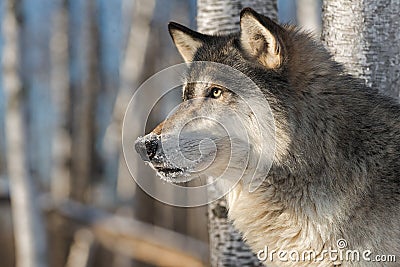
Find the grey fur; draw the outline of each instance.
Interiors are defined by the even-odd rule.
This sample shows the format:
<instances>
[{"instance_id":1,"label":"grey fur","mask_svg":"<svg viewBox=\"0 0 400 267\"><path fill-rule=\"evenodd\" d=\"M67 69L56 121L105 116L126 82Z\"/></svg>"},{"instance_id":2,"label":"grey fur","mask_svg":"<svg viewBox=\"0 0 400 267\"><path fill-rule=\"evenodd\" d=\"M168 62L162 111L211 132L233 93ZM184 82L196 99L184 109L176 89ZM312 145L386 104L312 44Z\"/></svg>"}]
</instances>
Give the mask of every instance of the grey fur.
<instances>
[{"instance_id":1,"label":"grey fur","mask_svg":"<svg viewBox=\"0 0 400 267\"><path fill-rule=\"evenodd\" d=\"M283 145L277 147L277 154L264 184L253 194L239 188L235 196L228 196L231 209L228 215L256 253L262 244L278 249L292 248L302 250L312 249L319 250L330 248L335 249L337 240L344 239L348 242L348 249L371 250L372 254L395 255L400 262L400 106L395 100L380 94L376 88L368 88L359 80L345 73L341 65L334 61L323 46L295 27L279 25L249 9L244 9L242 16L248 15L259 22L275 37L279 44L280 65L272 68L260 61L257 55L244 46L239 34L216 36L195 35L182 26L173 23L170 27L172 37L176 30L200 41L202 45L193 51L193 61L212 61L230 66L244 73L254 81L271 107L277 129L276 142ZM321 265L308 263L273 262L278 266L332 266L337 263L346 266L399 266L394 263L332 261L326 260ZM196 96L195 87L187 86L184 96L186 101ZM194 108L187 105L178 116L190 116ZM240 109L240 105L232 100L231 108ZM199 75L203 72L195 71L189 75Z\"/></svg>"}]
</instances>

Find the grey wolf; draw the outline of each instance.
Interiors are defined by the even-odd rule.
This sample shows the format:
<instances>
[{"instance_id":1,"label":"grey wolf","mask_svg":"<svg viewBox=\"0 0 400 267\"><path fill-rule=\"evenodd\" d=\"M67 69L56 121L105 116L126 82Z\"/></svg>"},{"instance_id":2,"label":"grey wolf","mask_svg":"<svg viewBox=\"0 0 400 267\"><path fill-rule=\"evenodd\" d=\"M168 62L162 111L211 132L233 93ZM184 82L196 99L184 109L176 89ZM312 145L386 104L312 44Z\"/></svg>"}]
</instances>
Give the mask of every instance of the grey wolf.
<instances>
[{"instance_id":1,"label":"grey wolf","mask_svg":"<svg viewBox=\"0 0 400 267\"><path fill-rule=\"evenodd\" d=\"M253 193L246 189L246 181L240 181L226 197L229 207L228 217L254 251L258 252L268 246L269 250L296 251L300 253L310 249L317 252L310 261L266 261L267 266L399 266L400 263L355 261L326 257L317 261L318 254L327 249L338 249L337 241L344 238L347 242L346 250L371 251L373 255L396 255L400 261L400 105L394 100L380 94L376 88L368 88L359 80L347 74L341 64L334 61L328 51L308 34L293 26L280 25L246 7L241 13L240 32L234 34L213 36L201 34L176 23L169 23L169 31L178 50L186 62L207 61L227 65L245 74L258 86L255 92L242 87L240 98L231 90L219 86L212 81L212 69L192 69L187 75L205 83L186 83L183 88L183 103L174 114L150 133L136 141L136 148L144 160L148 161L161 176L172 182L189 181L193 170L212 176L220 175L219 169L228 166L227 160L235 160L234 166L240 165L241 154L227 159L226 133L211 122L193 121L182 131L183 123L194 117L210 117L216 120L240 122L249 137L241 149L250 159L245 171L255 168L252 159L260 158L261 164L272 165L264 174L264 181ZM272 112L275 126L275 141L268 135L262 140L251 130L254 125L253 114L245 103L250 103L261 112L260 98L268 102ZM179 145L185 158L193 158L186 163L180 158L167 158L159 137L164 135L164 143L169 144L168 137L176 135L180 130ZM257 148L270 142L276 142L272 162L267 163ZM214 142L217 152L198 154L199 141L206 137ZM260 116L261 131L271 129L271 118ZM232 142L240 146L243 140L235 134ZM231 175L243 171L230 166ZM213 163L201 165L210 160L211 154ZM232 109L237 116L229 115Z\"/></svg>"}]
</instances>

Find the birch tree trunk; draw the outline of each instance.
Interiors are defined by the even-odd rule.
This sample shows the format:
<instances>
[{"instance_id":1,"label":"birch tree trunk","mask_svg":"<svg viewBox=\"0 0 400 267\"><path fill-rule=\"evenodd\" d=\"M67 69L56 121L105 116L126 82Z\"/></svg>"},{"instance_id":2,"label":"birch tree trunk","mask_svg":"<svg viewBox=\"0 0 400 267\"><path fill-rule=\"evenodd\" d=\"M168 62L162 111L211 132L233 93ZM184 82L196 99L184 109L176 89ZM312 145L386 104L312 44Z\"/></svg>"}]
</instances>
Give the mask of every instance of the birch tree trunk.
<instances>
[{"instance_id":1,"label":"birch tree trunk","mask_svg":"<svg viewBox=\"0 0 400 267\"><path fill-rule=\"evenodd\" d=\"M333 54L335 59L343 64L351 74L365 80L366 84L375 88L388 95L395 97L400 97L400 23L399 15L400 13L400 6L399 1L383 0L356 0L352 1L344 0L325 0L323 4L323 20L322 39Z\"/></svg>"},{"instance_id":2,"label":"birch tree trunk","mask_svg":"<svg viewBox=\"0 0 400 267\"><path fill-rule=\"evenodd\" d=\"M316 37L320 38L321 28L321 11L320 13L321 5L321 0L297 0L296 2L297 24L303 29L312 32Z\"/></svg>"},{"instance_id":3,"label":"birch tree trunk","mask_svg":"<svg viewBox=\"0 0 400 267\"><path fill-rule=\"evenodd\" d=\"M11 202L16 250L16 267L43 267L47 266L47 245L44 224L44 220L39 205L34 180L28 168L28 148L26 143L29 136L26 125L26 103L29 102L28 97L22 86L19 82L17 71L18 64L23 64L22 59L17 57L18 45L18 32L16 16L9 6L7 11L3 29L4 29L5 44L4 51L4 82L8 98L7 105L6 128L6 133L8 144L7 162L8 172L10 182Z\"/></svg>"},{"instance_id":4,"label":"birch tree trunk","mask_svg":"<svg viewBox=\"0 0 400 267\"><path fill-rule=\"evenodd\" d=\"M91 77L92 72L90 68L96 64L90 62L93 51L97 48L90 38L91 37L91 21L92 17L90 11L93 1L78 0L78 1L67 1L68 21L68 31L69 75L69 100L70 104L69 113L69 130L71 134L71 149L70 190L69 194L72 199L84 202L88 196L88 190L92 173L93 157L92 152L93 148L93 127L92 112L94 104L94 87L98 85L97 80Z\"/></svg>"},{"instance_id":5,"label":"birch tree trunk","mask_svg":"<svg viewBox=\"0 0 400 267\"><path fill-rule=\"evenodd\" d=\"M248 246L244 243L240 234L234 229L232 224L227 219L227 210L225 200L221 199L210 203L208 207L209 224L210 252L211 257L210 262L213 267L229 266L230 267L263 266ZM208 34L238 32L240 20L239 15L241 10L245 7L251 7L257 11L274 19L277 19L277 4L276 0L235 0L231 1L217 0L198 0L197 26L199 31ZM215 195L216 191L210 190L209 193L210 197Z\"/></svg>"},{"instance_id":6,"label":"birch tree trunk","mask_svg":"<svg viewBox=\"0 0 400 267\"><path fill-rule=\"evenodd\" d=\"M0 179L5 179L6 173L6 146L5 125L5 112L6 98L3 80L3 76L4 75L0 74ZM2 26L0 26L0 73L3 73L3 64L2 66L3 58L3 54L4 40ZM3 25L5 12L6 8L4 1L0 1L0 25Z\"/></svg>"},{"instance_id":7,"label":"birch tree trunk","mask_svg":"<svg viewBox=\"0 0 400 267\"><path fill-rule=\"evenodd\" d=\"M198 10L197 15L197 26L199 31L206 34L227 33L238 31L240 27L240 19L239 15L241 10L246 7L250 7L254 9L259 13L266 15L273 19L277 19L277 0L234 0L230 1L218 0L197 0L197 6Z\"/></svg>"},{"instance_id":8,"label":"birch tree trunk","mask_svg":"<svg viewBox=\"0 0 400 267\"><path fill-rule=\"evenodd\" d=\"M47 189L50 183L52 166L52 142L54 135L54 107L52 101L52 93L50 87L50 74L51 69L50 52L50 43L52 24L52 15L57 2L53 0L19 0L15 2L19 25L19 75L21 82L22 90L25 96L25 101L26 109L24 112L27 134L27 140L28 166L30 174L36 182L41 183L41 187Z\"/></svg>"},{"instance_id":9,"label":"birch tree trunk","mask_svg":"<svg viewBox=\"0 0 400 267\"><path fill-rule=\"evenodd\" d=\"M111 125L114 107L120 84L120 68L122 44L122 0L97 0L98 19L99 31L99 74L100 84L99 89L96 95L95 112L95 147L98 162L96 168L98 172L95 176L101 178L96 197L96 201L99 205L106 206L115 202L116 192L116 177L118 172L119 154L120 149L119 132L112 128L115 125Z\"/></svg>"},{"instance_id":10,"label":"birch tree trunk","mask_svg":"<svg viewBox=\"0 0 400 267\"><path fill-rule=\"evenodd\" d=\"M125 14L126 18L123 22L124 25L131 25L131 27L123 27L129 31L124 35L127 39L123 42L125 47L123 51L121 67L121 76L120 87L116 101L112 124L119 132L122 127L122 120L132 94L131 89L137 87L140 75L144 67L146 49L149 43L151 21L155 7L155 0L150 0L140 3L140 9L138 2L123 1L126 6L128 3L133 6L123 7L123 12L130 10L131 15ZM118 181L117 188L118 198L125 202L129 202L135 196L135 187L133 187L131 177L127 169L123 156L120 156L118 175ZM138 120L124 126L131 127L132 132L136 131L139 136L141 131L135 126L141 124ZM148 207L144 205L140 207L144 211ZM141 39L139 43L137 40L139 35ZM122 143L121 138L117 142ZM141 195L144 196L144 192L140 192ZM139 116L134 119L139 120ZM138 172L133 175L139 175Z\"/></svg>"}]
</instances>

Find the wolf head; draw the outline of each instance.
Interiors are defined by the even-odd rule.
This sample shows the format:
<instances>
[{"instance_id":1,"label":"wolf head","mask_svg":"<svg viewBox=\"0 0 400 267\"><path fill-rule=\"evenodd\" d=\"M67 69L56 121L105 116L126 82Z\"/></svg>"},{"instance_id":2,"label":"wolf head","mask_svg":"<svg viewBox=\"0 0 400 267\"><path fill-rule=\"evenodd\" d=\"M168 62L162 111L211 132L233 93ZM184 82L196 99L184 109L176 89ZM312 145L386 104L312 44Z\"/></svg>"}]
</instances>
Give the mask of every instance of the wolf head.
<instances>
[{"instance_id":1,"label":"wolf head","mask_svg":"<svg viewBox=\"0 0 400 267\"><path fill-rule=\"evenodd\" d=\"M169 23L169 31L178 50L186 63L190 64L183 90L183 102L172 115L159 125L148 135L138 138L135 145L143 160L150 162L152 167L165 179L172 182L188 181L202 173L208 176L229 178L243 176L244 180L256 182L250 185L253 189L261 184L272 164L277 163L284 157L291 140L292 130L287 121L291 103L300 95L306 93L309 82L327 72L328 67L321 65L330 63L329 54L309 36L292 27L279 25L270 19L257 13L250 8L246 8L240 14L240 32L224 36L212 36L199 33L176 23Z\"/></svg>"}]
</instances>

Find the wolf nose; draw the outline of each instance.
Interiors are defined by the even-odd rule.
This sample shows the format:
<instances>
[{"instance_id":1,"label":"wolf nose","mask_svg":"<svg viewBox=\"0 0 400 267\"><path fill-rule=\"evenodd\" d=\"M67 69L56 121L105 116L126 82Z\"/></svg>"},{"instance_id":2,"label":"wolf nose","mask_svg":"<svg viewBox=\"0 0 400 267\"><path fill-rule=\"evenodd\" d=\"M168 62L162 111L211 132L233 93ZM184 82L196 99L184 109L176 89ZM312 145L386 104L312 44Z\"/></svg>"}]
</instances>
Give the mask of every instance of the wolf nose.
<instances>
[{"instance_id":1,"label":"wolf nose","mask_svg":"<svg viewBox=\"0 0 400 267\"><path fill-rule=\"evenodd\" d=\"M152 160L156 154L158 146L158 140L150 139L152 140L146 140L145 143L146 152L149 159L150 160Z\"/></svg>"},{"instance_id":2,"label":"wolf nose","mask_svg":"<svg viewBox=\"0 0 400 267\"><path fill-rule=\"evenodd\" d=\"M136 140L135 144L135 148L137 152L141 157L143 161L151 161L154 157L156 154L158 146L158 140L156 136L144 136L146 137L141 137Z\"/></svg>"}]
</instances>

